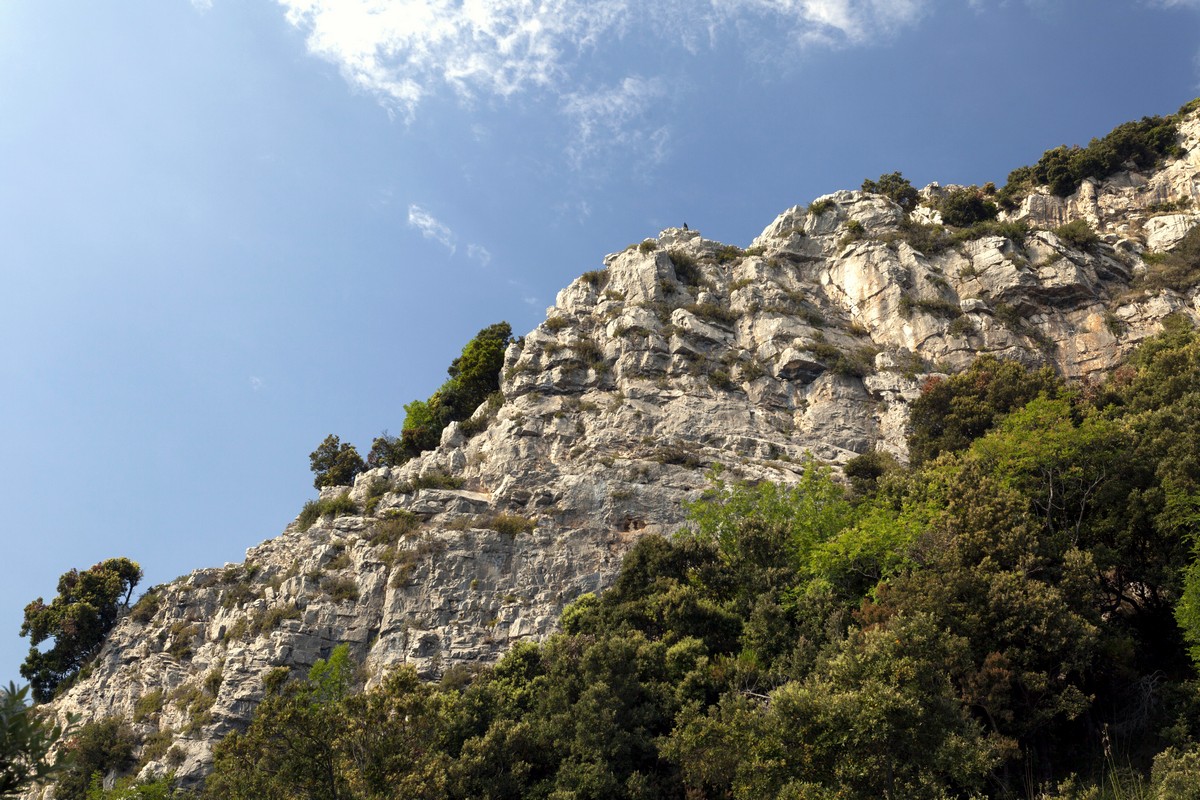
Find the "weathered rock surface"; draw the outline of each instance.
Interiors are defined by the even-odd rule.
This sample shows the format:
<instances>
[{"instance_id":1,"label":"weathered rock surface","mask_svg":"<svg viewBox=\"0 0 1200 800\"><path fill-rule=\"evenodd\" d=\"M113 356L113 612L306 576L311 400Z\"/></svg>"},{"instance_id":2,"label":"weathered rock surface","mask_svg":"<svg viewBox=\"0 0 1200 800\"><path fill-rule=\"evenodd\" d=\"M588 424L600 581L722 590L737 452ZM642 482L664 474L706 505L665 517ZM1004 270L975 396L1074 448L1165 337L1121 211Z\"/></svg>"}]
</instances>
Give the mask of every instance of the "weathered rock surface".
<instances>
[{"instance_id":1,"label":"weathered rock surface","mask_svg":"<svg viewBox=\"0 0 1200 800\"><path fill-rule=\"evenodd\" d=\"M1064 376L1097 379L1176 311L1197 318L1197 292L1139 291L1133 277L1146 269L1141 253L1171 247L1200 219L1195 213L1154 214L1152 208L1200 196L1200 126L1194 117L1181 126L1187 155L1149 176L1127 173L1084 185L1071 199L1034 193L1012 216L1042 228L1020 243L995 235L962 242L935 254L922 253L900 235L905 212L883 197L844 190L825 197L821 214L797 206L779 215L745 251L676 228L606 258L604 270L586 274L560 293L545 322L507 350L502 407L480 409L470 424L450 426L439 448L400 468L368 471L348 491L360 512L321 520L304 531L295 521L278 537L249 550L245 564L197 571L156 590L155 597L119 623L94 666L56 705L90 719L119 714L149 741L144 768L150 774L170 767L192 781L204 775L215 740L248 720L269 676L302 671L345 641L376 681L388 668L405 663L432 677L453 665L493 662L512 642L547 637L566 603L609 584L632 541L649 531L672 532L683 520L682 503L703 490L707 464L720 463L742 478L793 481L809 456L835 466L876 447L904 457L907 410L926 374L959 370L981 353L1055 366ZM1048 228L1086 218L1103 239L1086 253L1065 244ZM920 207L913 218L936 223L937 213ZM408 513L420 524L402 532Z\"/></svg>"}]
</instances>

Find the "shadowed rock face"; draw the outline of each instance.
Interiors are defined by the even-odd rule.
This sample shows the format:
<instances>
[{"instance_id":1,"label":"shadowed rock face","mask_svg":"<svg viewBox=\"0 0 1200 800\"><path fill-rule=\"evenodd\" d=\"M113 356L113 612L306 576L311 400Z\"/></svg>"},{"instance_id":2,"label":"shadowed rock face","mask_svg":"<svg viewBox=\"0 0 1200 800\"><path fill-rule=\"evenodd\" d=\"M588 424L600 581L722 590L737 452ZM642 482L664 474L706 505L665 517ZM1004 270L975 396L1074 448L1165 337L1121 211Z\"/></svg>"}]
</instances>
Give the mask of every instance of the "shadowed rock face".
<instances>
[{"instance_id":1,"label":"shadowed rock face","mask_svg":"<svg viewBox=\"0 0 1200 800\"><path fill-rule=\"evenodd\" d=\"M548 636L566 603L609 584L630 544L646 532L670 532L682 524L682 503L700 494L707 465L717 462L744 478L792 482L808 456L838 466L866 450L883 449L904 459L907 409L928 374L962 369L981 353L1054 366L1070 379L1098 379L1175 311L1197 318L1196 293L1140 292L1130 282L1147 267L1140 254L1172 247L1200 218L1196 213L1152 214L1151 207L1200 195L1200 126L1193 117L1180 126L1187 155L1150 175L1122 173L1102 183L1087 182L1069 199L1033 194L1009 218L1047 229L1082 217L1102 236L1085 253L1043 228L1020 242L988 235L928 255L902 238L903 210L883 197L848 191L831 194L821 215L796 206L780 215L744 252L677 228L605 259L606 270L585 275L560 292L544 323L508 349L502 384L504 404L446 429L439 448L402 467L365 472L352 487L326 489L325 497L348 491L362 514L323 519L304 531L294 522L278 537L249 550L245 564L196 571L156 590L157 607L146 605L120 622L90 672L55 703L59 713L80 712L86 720L122 715L143 735L171 730L175 749L144 767L149 774L171 767L192 781L204 776L215 740L246 722L263 694L263 677L281 667L300 672L345 641L376 682L389 667L406 662L431 677L456 664L492 663L515 641ZM449 474L459 488L417 488ZM919 207L913 217L935 223L938 213Z\"/></svg>"}]
</instances>

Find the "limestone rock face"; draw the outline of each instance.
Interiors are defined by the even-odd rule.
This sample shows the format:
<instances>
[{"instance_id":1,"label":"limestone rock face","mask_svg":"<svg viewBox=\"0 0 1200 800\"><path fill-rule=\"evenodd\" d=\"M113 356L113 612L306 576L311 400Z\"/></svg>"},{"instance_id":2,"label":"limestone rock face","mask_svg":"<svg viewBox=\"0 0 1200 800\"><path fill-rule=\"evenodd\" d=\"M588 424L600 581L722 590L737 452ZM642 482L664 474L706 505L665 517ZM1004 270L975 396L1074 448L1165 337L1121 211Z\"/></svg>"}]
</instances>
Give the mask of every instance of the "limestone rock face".
<instances>
[{"instance_id":1,"label":"limestone rock face","mask_svg":"<svg viewBox=\"0 0 1200 800\"><path fill-rule=\"evenodd\" d=\"M604 258L605 269L586 274L561 291L545 322L508 348L502 379L503 403L482 405L471 420L448 427L438 448L398 468L372 470L324 496L348 493L358 512L320 519L306 529L294 521L277 537L249 550L244 564L199 570L157 589L118 624L89 673L55 703L59 713L78 712L88 721L119 714L147 740L143 761L147 775L172 768L189 782L203 778L216 740L247 722L268 681L303 671L345 641L374 681L401 663L434 677L454 665L492 663L514 642L547 637L567 604L610 583L632 542L649 532L671 533L684 521L683 503L703 491L707 465L721 463L736 477L794 482L808 457L836 466L875 448L906 458L907 409L927 375L963 369L982 352L1053 367L1072 379L1098 379L1174 312L1197 318L1197 292L1140 291L1135 277L1148 269L1140 254L1172 247L1200 218L1192 213L1155 214L1154 208L1200 196L1200 130L1194 117L1181 126L1188 154L1149 176L1127 173L1083 185L1071 199L1035 192L1011 216L1041 228L1021 242L992 234L925 253L904 232L905 212L882 196L844 190L779 215L745 251L678 228ZM1062 241L1049 229L1081 217L1101 235L1101 243L1083 252ZM937 212L919 207L915 222L938 222Z\"/></svg>"}]
</instances>

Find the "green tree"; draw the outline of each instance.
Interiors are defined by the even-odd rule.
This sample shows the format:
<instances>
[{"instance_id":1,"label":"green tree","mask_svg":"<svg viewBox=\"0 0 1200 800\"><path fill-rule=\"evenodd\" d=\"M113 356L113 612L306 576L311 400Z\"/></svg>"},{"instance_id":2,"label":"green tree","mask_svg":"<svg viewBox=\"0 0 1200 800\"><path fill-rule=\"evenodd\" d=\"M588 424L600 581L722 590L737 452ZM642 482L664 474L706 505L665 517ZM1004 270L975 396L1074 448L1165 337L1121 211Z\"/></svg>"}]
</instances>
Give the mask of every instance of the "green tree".
<instances>
[{"instance_id":1,"label":"green tree","mask_svg":"<svg viewBox=\"0 0 1200 800\"><path fill-rule=\"evenodd\" d=\"M876 181L865 179L861 187L861 191L884 195L896 203L907 212L912 211L918 204L920 196L909 180L904 178L899 171L883 175Z\"/></svg>"},{"instance_id":2,"label":"green tree","mask_svg":"<svg viewBox=\"0 0 1200 800\"><path fill-rule=\"evenodd\" d=\"M414 400L404 406L406 416L400 437L381 436L375 439L368 457L370 466L396 466L438 446L442 432L450 423L468 419L488 397L499 389L505 351L513 336L508 322L501 322L480 330L464 347L448 368L449 379L427 400Z\"/></svg>"},{"instance_id":3,"label":"green tree","mask_svg":"<svg viewBox=\"0 0 1200 800\"><path fill-rule=\"evenodd\" d=\"M977 187L959 187L951 190L939 199L937 207L945 224L958 227L966 227L989 220L995 219L998 214L998 207L985 197Z\"/></svg>"},{"instance_id":4,"label":"green tree","mask_svg":"<svg viewBox=\"0 0 1200 800\"><path fill-rule=\"evenodd\" d=\"M71 732L75 722L72 718L67 725L60 725L27 704L29 686L18 688L11 682L6 689L0 687L0 797L18 796L33 785L42 783L67 766L67 760L61 758L52 762L49 757L51 749Z\"/></svg>"},{"instance_id":5,"label":"green tree","mask_svg":"<svg viewBox=\"0 0 1200 800\"><path fill-rule=\"evenodd\" d=\"M117 718L108 718L100 721L84 725L69 739L64 749L68 759L68 765L59 778L55 786L55 797L61 800L86 800L95 779L103 780L106 776L126 771L134 765L133 753L137 742L134 733L127 723Z\"/></svg>"},{"instance_id":6,"label":"green tree","mask_svg":"<svg viewBox=\"0 0 1200 800\"><path fill-rule=\"evenodd\" d=\"M1023 406L1040 394L1055 398L1064 388L1061 380L1048 366L1032 372L1017 362L1002 360L990 355L979 357L965 372L946 379L934 379L926 382L919 397L911 406L908 442L912 466L919 466L936 458L940 453L964 450L976 439L985 434L1004 415Z\"/></svg>"},{"instance_id":7,"label":"green tree","mask_svg":"<svg viewBox=\"0 0 1200 800\"><path fill-rule=\"evenodd\" d=\"M310 467L315 476L314 487L318 489L329 486L341 486L351 484L356 476L366 467L354 446L349 443L341 443L339 437L330 433L310 455Z\"/></svg>"},{"instance_id":8,"label":"green tree","mask_svg":"<svg viewBox=\"0 0 1200 800\"><path fill-rule=\"evenodd\" d=\"M58 583L58 594L48 606L41 597L26 606L20 634L30 637L31 649L20 669L21 675L30 681L34 698L39 702L50 701L59 685L73 678L86 663L97 654L123 606L127 606L133 589L142 577L142 570L138 564L125 558L113 558L100 563L83 572L73 569L61 576ZM49 638L54 638L53 647L41 652L37 646Z\"/></svg>"}]
</instances>

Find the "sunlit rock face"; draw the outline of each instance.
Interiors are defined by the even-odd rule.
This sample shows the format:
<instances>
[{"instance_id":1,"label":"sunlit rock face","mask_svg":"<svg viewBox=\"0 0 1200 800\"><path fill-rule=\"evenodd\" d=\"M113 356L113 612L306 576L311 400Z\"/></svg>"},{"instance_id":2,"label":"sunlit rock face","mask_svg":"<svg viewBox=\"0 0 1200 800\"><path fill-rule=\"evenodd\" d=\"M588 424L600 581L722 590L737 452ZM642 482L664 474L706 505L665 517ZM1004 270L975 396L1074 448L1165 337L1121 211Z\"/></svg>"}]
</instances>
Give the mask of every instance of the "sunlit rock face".
<instances>
[{"instance_id":1,"label":"sunlit rock face","mask_svg":"<svg viewBox=\"0 0 1200 800\"><path fill-rule=\"evenodd\" d=\"M194 572L156 590L157 603L146 603L119 623L93 667L54 706L92 720L118 714L158 748L143 768L148 775L170 769L191 782L203 778L218 738L246 723L264 692L264 680L284 669L299 673L346 641L373 681L400 663L433 677L453 666L492 663L514 642L551 635L565 605L610 583L631 543L649 532L670 533L683 524L683 502L698 497L715 462L736 478L793 482L809 457L838 468L856 455L878 448L904 459L907 409L930 374L961 370L982 353L1053 367L1072 380L1098 380L1174 312L1197 318L1197 292L1140 291L1135 278L1148 268L1143 254L1171 248L1200 220L1190 211L1155 212L1167 204L1187 208L1200 192L1200 132L1194 117L1180 125L1186 154L1152 174L1121 173L1104 182L1085 182L1070 199L1033 193L1009 216L1037 229L1022 242L994 235L960 241L931 254L905 235L906 212L882 196L844 190L780 214L744 251L677 228L604 258L605 269L586 274L561 291L545 322L508 348L502 380L503 405L483 405L470 422L448 427L438 448L399 468L373 470L325 496L348 492L358 512L319 520L305 531L294 521L280 535L248 551L246 563ZM1052 228L1075 219L1088 220L1101 242L1082 251L1062 241ZM919 206L910 220L934 224L938 212Z\"/></svg>"}]
</instances>

